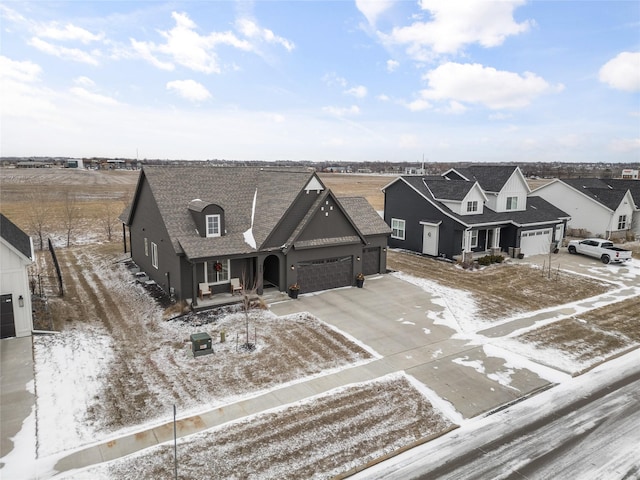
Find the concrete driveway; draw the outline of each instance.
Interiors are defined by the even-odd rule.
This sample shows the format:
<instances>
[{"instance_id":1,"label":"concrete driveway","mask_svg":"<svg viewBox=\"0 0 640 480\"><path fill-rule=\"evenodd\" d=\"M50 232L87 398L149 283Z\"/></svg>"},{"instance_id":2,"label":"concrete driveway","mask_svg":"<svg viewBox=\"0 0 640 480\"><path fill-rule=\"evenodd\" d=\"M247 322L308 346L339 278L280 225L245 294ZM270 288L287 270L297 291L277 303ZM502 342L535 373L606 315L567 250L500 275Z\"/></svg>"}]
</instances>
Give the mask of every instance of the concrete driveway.
<instances>
[{"instance_id":1,"label":"concrete driveway","mask_svg":"<svg viewBox=\"0 0 640 480\"><path fill-rule=\"evenodd\" d=\"M538 312L532 312L508 322L484 330L463 335L436 321L445 304L437 295L391 275L368 277L363 288L347 288L300 296L298 300L279 303L271 306L273 312L280 315L306 311L349 335L382 357L365 368L372 370L379 369L381 375L393 371L406 371L451 404L463 417L468 418L490 411L549 386L571 373L559 371L533 362L516 354L491 347L492 340L507 335L517 329L530 326L541 319L573 314L576 307L561 306ZM559 254L534 256L514 261L548 267L550 261L552 272L559 268L568 271L597 278L617 284L621 288L610 296L610 301L617 301L631 295L637 295L640 287L640 261L619 265L615 264L605 265L598 260L579 255L571 255L563 248ZM587 299L577 305L588 307L592 301Z\"/></svg>"},{"instance_id":2,"label":"concrete driveway","mask_svg":"<svg viewBox=\"0 0 640 480\"><path fill-rule=\"evenodd\" d=\"M382 358L367 365L368 370L379 369L381 376L392 371L404 371L413 376L450 403L463 417L468 418L490 411L551 384L552 383L527 367L516 368L504 358L487 355L483 346L468 339L456 338L455 331L446 326L435 323L430 312L441 312L444 308L439 297L392 275L385 275L366 279L364 288L347 288L300 296L298 300L271 304L271 310L279 316L304 311L308 312L345 333L379 354Z\"/></svg>"}]
</instances>

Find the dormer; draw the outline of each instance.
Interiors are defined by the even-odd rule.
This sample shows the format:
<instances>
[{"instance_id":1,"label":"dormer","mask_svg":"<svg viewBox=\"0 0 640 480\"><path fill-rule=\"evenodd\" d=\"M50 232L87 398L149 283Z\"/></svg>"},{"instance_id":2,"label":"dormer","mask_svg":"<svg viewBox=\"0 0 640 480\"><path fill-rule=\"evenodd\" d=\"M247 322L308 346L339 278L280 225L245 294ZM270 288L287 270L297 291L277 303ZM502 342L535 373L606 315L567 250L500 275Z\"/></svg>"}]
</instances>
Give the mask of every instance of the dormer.
<instances>
[{"instance_id":1,"label":"dormer","mask_svg":"<svg viewBox=\"0 0 640 480\"><path fill-rule=\"evenodd\" d=\"M457 213L461 215L475 215L482 214L483 212L484 205L487 199L479 184L476 182L463 199L460 204L460 209Z\"/></svg>"},{"instance_id":2,"label":"dormer","mask_svg":"<svg viewBox=\"0 0 640 480\"><path fill-rule=\"evenodd\" d=\"M488 195L489 201L488 206L497 212L525 211L527 207L527 197L530 192L529 186L519 168L516 168L497 194L493 195Z\"/></svg>"},{"instance_id":3,"label":"dormer","mask_svg":"<svg viewBox=\"0 0 640 480\"><path fill-rule=\"evenodd\" d=\"M201 237L218 237L225 235L225 222L224 209L219 205L199 199L195 199L189 202L188 208L196 226L196 233Z\"/></svg>"}]
</instances>

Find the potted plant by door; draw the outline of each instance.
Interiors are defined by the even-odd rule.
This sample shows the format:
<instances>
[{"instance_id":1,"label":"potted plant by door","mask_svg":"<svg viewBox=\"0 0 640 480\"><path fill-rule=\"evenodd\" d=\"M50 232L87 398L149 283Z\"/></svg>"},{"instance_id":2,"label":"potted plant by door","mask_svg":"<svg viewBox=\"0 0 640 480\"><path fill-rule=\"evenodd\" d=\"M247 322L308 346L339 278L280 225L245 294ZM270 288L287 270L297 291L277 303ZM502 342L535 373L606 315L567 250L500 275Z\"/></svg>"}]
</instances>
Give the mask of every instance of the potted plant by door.
<instances>
[{"instance_id":1,"label":"potted plant by door","mask_svg":"<svg viewBox=\"0 0 640 480\"><path fill-rule=\"evenodd\" d=\"M356 286L359 288L363 288L363 286L365 278L363 274L361 273L359 273L356 277Z\"/></svg>"},{"instance_id":2,"label":"potted plant by door","mask_svg":"<svg viewBox=\"0 0 640 480\"><path fill-rule=\"evenodd\" d=\"M297 299L298 297L299 292L300 288L298 284L296 283L293 284L289 286L289 296L293 299Z\"/></svg>"}]
</instances>

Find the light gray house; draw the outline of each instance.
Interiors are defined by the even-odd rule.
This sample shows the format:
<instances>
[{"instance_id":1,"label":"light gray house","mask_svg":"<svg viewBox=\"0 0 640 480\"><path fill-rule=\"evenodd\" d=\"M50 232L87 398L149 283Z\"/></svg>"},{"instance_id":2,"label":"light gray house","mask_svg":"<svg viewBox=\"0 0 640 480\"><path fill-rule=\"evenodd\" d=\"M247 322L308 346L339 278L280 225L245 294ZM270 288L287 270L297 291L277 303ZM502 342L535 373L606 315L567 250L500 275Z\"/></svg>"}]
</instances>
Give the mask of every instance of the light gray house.
<instances>
[{"instance_id":1,"label":"light gray house","mask_svg":"<svg viewBox=\"0 0 640 480\"><path fill-rule=\"evenodd\" d=\"M547 184L536 189L530 194L542 198L568 213L571 217L567 227L574 229L583 230L584 236L598 236L604 238L621 239L630 235L635 236L640 234L640 181L632 180L585 178L576 179L556 179Z\"/></svg>"},{"instance_id":2,"label":"light gray house","mask_svg":"<svg viewBox=\"0 0 640 480\"><path fill-rule=\"evenodd\" d=\"M29 286L28 267L33 263L34 257L33 245L30 237L23 231L2 214L0 214L0 296L1 338L30 336L33 328L32 306Z\"/></svg>"},{"instance_id":3,"label":"light gray house","mask_svg":"<svg viewBox=\"0 0 640 480\"><path fill-rule=\"evenodd\" d=\"M322 182L314 172L304 169L265 167L221 167L198 163L185 166L147 166L142 169L131 205L122 218L129 229L131 255L134 262L166 292L196 304L203 288L214 295L229 292L237 278L261 292L265 287L274 287L285 292L291 284L298 284L302 293L353 285L359 272L367 275L386 272L386 250L389 228L364 198L337 198Z\"/></svg>"}]
</instances>

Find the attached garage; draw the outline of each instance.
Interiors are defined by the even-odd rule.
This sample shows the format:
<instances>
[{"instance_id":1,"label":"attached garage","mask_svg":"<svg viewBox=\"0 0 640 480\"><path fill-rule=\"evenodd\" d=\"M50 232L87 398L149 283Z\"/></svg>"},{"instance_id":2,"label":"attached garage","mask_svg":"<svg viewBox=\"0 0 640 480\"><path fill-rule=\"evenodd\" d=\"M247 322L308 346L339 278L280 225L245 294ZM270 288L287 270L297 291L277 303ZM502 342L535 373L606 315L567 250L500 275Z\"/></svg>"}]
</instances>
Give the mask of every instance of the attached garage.
<instances>
[{"instance_id":1,"label":"attached garage","mask_svg":"<svg viewBox=\"0 0 640 480\"><path fill-rule=\"evenodd\" d=\"M298 267L297 277L301 293L306 293L323 290L352 285L354 281L353 276L353 258L350 256L339 257L303 262L298 263Z\"/></svg>"},{"instance_id":2,"label":"attached garage","mask_svg":"<svg viewBox=\"0 0 640 480\"><path fill-rule=\"evenodd\" d=\"M549 228L544 229L525 231L521 233L520 249L521 253L528 256L542 254L548 254L550 251L552 239L552 228Z\"/></svg>"}]
</instances>

